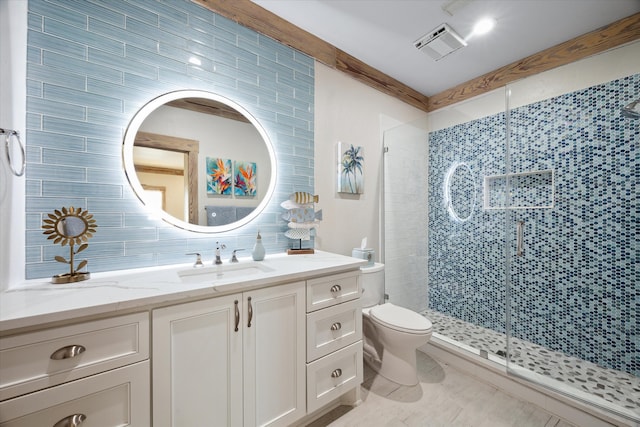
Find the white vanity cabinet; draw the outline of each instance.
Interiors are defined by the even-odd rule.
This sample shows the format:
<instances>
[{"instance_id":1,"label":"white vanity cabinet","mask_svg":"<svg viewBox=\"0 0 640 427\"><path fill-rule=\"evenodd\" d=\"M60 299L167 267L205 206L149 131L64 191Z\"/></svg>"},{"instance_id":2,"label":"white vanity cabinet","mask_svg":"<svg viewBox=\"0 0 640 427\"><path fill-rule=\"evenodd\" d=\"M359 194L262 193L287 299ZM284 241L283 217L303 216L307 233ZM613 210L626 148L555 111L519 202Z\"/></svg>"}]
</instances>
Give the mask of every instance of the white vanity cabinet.
<instances>
[{"instance_id":1,"label":"white vanity cabinet","mask_svg":"<svg viewBox=\"0 0 640 427\"><path fill-rule=\"evenodd\" d=\"M199 425L234 426L287 426L305 415L305 282L296 282L162 308L153 310L153 374L153 423L154 427Z\"/></svg>"},{"instance_id":2,"label":"white vanity cabinet","mask_svg":"<svg viewBox=\"0 0 640 427\"><path fill-rule=\"evenodd\" d=\"M80 420L92 426L149 426L150 420L149 328L148 313L144 312L82 323L46 329L0 338L0 426L6 427L29 426L56 426L79 425Z\"/></svg>"},{"instance_id":3,"label":"white vanity cabinet","mask_svg":"<svg viewBox=\"0 0 640 427\"><path fill-rule=\"evenodd\" d=\"M307 320L307 409L310 413L351 391L350 404L356 404L359 400L359 387L362 382L363 376L362 325L360 273L356 271L307 280Z\"/></svg>"},{"instance_id":4,"label":"white vanity cabinet","mask_svg":"<svg viewBox=\"0 0 640 427\"><path fill-rule=\"evenodd\" d=\"M77 289L37 282L0 294L0 427L33 426L157 426L302 426L336 403L357 404L362 380L362 329L360 271L362 260L318 251L306 256L271 255L257 266L249 261L224 268L233 273L220 279L216 268L198 270L199 278L194 278L190 264L114 274L97 274ZM215 270L215 278L208 277Z\"/></svg>"}]
</instances>

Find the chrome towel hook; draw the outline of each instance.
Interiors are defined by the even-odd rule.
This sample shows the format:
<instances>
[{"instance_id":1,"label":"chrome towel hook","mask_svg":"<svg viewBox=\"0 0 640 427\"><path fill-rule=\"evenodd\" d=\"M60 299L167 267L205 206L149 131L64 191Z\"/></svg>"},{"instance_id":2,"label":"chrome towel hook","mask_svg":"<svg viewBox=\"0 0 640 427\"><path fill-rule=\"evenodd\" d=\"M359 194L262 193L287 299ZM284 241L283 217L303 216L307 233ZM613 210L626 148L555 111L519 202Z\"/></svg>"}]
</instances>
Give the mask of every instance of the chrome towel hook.
<instances>
[{"instance_id":1,"label":"chrome towel hook","mask_svg":"<svg viewBox=\"0 0 640 427\"><path fill-rule=\"evenodd\" d=\"M23 175L25 171L26 163L26 159L25 148L20 138L19 132L15 130L7 129L0 128L0 135L5 135L5 151L10 170L15 176L19 177ZM21 164L19 169L15 167L11 156L12 147L11 146L12 139L14 136L17 141L18 145L20 149L21 157Z\"/></svg>"}]
</instances>

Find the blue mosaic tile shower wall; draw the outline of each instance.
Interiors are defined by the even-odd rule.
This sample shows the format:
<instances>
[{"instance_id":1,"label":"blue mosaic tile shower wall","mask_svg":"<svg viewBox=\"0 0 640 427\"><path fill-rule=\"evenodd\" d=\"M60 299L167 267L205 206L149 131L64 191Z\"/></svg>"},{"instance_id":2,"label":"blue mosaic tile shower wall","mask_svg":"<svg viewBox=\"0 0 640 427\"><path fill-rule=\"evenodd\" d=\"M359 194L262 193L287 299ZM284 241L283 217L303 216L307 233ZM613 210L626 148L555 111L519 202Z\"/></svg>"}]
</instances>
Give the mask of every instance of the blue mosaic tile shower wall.
<instances>
[{"instance_id":1,"label":"blue mosaic tile shower wall","mask_svg":"<svg viewBox=\"0 0 640 427\"><path fill-rule=\"evenodd\" d=\"M64 206L83 207L95 215L99 227L83 256L89 260L89 271L94 272L189 262L186 252L199 252L212 259L216 241L224 242L229 248L251 248L259 227L267 252L282 252L290 243L283 235L286 223L280 220L280 204L293 191L313 191L314 151L314 62L312 58L239 25L187 0L118 0L29 0L27 64L27 85L26 278L37 278L65 272L64 266L52 260L55 255L68 255L68 251L46 240L41 228L43 216ZM131 189L122 169L121 150L123 133L134 113L146 103L161 94L178 89L199 89L218 93L239 103L258 119L271 139L278 158L276 194L263 213L251 225L223 234L209 235L193 233L171 227L159 220L150 218ZM191 56L200 59L199 67L188 62Z\"/></svg>"},{"instance_id":2,"label":"blue mosaic tile shower wall","mask_svg":"<svg viewBox=\"0 0 640 427\"><path fill-rule=\"evenodd\" d=\"M505 174L505 114L499 114L461 124L429 134L429 203L428 224L429 228L428 251L428 296L429 308L472 323L501 332L505 331L504 248L504 232L505 210L483 211L482 177ZM458 222L451 218L444 204L444 178L450 167L456 162L465 163L470 168L476 183L474 194L469 194L466 199L475 200L473 213L468 221Z\"/></svg>"},{"instance_id":3,"label":"blue mosaic tile shower wall","mask_svg":"<svg viewBox=\"0 0 640 427\"><path fill-rule=\"evenodd\" d=\"M476 206L482 206L483 176L504 174L505 116L500 114L430 133L429 308L503 333L505 329L505 234L509 250L511 291L511 335L605 367L640 376L640 334L638 321L640 286L640 234L638 228L640 209L638 199L640 176L640 121L621 118L620 107L640 97L640 78L639 74L511 110L510 119L511 172L521 172L554 169L554 208L477 210L468 223L452 222L441 204L443 175L453 161L466 161L477 175ZM548 202L548 179L539 177L514 183L524 188L513 188L511 205ZM515 256L515 221L524 221L524 257ZM492 195L492 203L501 203L499 191Z\"/></svg>"}]
</instances>

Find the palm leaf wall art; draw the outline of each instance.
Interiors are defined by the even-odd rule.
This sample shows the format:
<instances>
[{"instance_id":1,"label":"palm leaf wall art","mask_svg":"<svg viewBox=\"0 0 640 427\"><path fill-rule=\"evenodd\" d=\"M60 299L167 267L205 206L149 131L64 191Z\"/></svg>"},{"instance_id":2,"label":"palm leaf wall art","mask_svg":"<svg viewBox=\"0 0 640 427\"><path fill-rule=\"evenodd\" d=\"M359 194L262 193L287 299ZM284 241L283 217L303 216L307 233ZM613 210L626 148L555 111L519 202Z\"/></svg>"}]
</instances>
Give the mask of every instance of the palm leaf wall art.
<instances>
[{"instance_id":1,"label":"palm leaf wall art","mask_svg":"<svg viewBox=\"0 0 640 427\"><path fill-rule=\"evenodd\" d=\"M337 151L338 163L337 168L338 172L337 181L337 189L339 193L362 194L364 191L364 179L363 174L364 160L363 147L341 142L337 143Z\"/></svg>"}]
</instances>

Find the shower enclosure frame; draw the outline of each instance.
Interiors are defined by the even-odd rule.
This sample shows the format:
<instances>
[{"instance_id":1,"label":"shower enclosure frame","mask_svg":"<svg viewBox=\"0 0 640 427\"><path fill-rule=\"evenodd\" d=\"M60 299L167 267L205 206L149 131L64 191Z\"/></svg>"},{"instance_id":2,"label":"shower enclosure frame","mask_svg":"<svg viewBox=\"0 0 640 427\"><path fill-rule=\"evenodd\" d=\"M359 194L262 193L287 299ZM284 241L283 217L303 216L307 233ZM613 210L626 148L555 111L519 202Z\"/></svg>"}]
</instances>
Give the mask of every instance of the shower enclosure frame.
<instances>
[{"instance_id":1,"label":"shower enclosure frame","mask_svg":"<svg viewBox=\"0 0 640 427\"><path fill-rule=\"evenodd\" d=\"M527 105L514 105L515 92L524 90L517 81L505 87L505 136L506 202L504 231L505 237L505 331L507 347L505 365L507 373L635 423L640 423L640 409L624 406L638 388L639 378L620 369L634 370L633 364L618 363L614 357L598 357L598 353L620 351L611 347L633 343L632 336L620 336L603 324L622 325L637 322L637 315L625 302L634 288L633 267L627 260L640 258L638 240L629 229L638 221L638 206L634 211L633 196L640 190L638 173L627 175L626 171L640 168L637 156L623 156L607 163L600 169L601 151L625 152L640 143L639 123L627 111L640 92L640 73ZM556 280L548 285L554 292L575 289L573 312L564 307L572 304L555 297L556 307L538 307L538 316L547 320L555 337L543 347L563 358L558 367L533 367L526 363L527 342L522 323L532 316L514 315L520 310L527 314L537 309L522 308L526 288L546 285L543 281L531 279L522 274L528 264L538 266L547 262L550 266L542 271ZM520 173L524 164L536 169L548 168L553 171L551 194L556 207L531 214L531 209L520 210L513 200L521 191L511 178ZM606 239L614 233L597 231L604 227L619 227L626 240L620 245L618 237ZM548 136L547 147L556 147L560 154L541 151L535 137L542 138ZM622 250L599 251L598 246L625 246ZM563 267L576 272L568 275L552 274ZM550 232L555 231L555 247L548 246ZM581 182L597 183L605 188L580 186ZM619 319L601 312L602 303ZM589 265L596 274L584 274L584 267ZM627 384L612 384L611 376ZM590 330L584 332L584 323L594 324ZM543 133L550 128L561 135ZM626 209L626 216L617 214L618 209ZM564 313L574 313L569 319L562 318ZM621 271L620 265L625 265L632 271ZM540 133L532 132L531 120ZM568 256L562 248L576 252ZM534 155L520 153L528 148ZM577 153L583 155L579 161L575 159ZM568 258L569 264L560 264Z\"/></svg>"},{"instance_id":2,"label":"shower enclosure frame","mask_svg":"<svg viewBox=\"0 0 640 427\"><path fill-rule=\"evenodd\" d=\"M640 93L640 74L628 75L624 77L613 76L610 80L599 83L559 95L541 96L535 101L513 104L513 89L522 92L521 81L507 85L502 93L502 108L485 114L493 114L490 124L504 128L504 135L499 135L502 146L499 154L504 168L488 170L485 175L496 180L503 179L508 189L504 192L503 209L482 209L485 196L484 191L480 191L476 205L481 207L477 215L504 215L501 219L503 270L502 290L505 305L501 312L503 324L501 332L506 346L504 353L494 353L437 333L437 322L434 322L434 341L455 344L465 353L470 352L479 357L503 364L505 374L547 389L582 403L585 408L599 408L603 414L607 414L638 423L640 415L614 402L605 401L596 394L583 393L578 389L571 389L551 376L530 371L518 361L518 347L524 338L517 335L523 319L514 298L518 297L518 283L514 276L521 268L520 261L537 255L541 249L531 245L530 239L545 228L540 218L551 217L558 204L566 204L566 183L562 174L566 174L566 169L557 158L551 163L534 163L523 166L522 159L517 157L512 133L518 107L529 105L533 108L544 109L556 102L561 103L560 114L555 117L544 116L542 122L555 129L576 131L580 135L580 129L591 126L595 129L623 129L615 138L640 138L638 131L634 132L632 126L640 126L640 121L633 121L628 117L622 115L622 108L629 105ZM442 209L440 186L445 172L454 160L464 162L465 148L460 148L455 156L450 157L447 163L442 165L442 175L436 174L438 165L427 159L428 177L424 182L429 194L429 206L425 210L428 216L428 240L432 240L432 211ZM552 194L536 204L523 204L514 188L528 180L540 183L549 191L542 194ZM465 122L440 120L447 125L436 126L434 132L429 121L428 145L433 145L432 137L436 132L462 129ZM394 288L410 285L387 281L387 289L391 302L406 306ZM446 290L452 295L472 295L473 289L450 281ZM424 286L429 288L429 293L424 302L431 304L432 268ZM385 249L384 261L390 270L395 262L387 256L395 249ZM384 145L387 146L387 138L403 133L395 128L384 133ZM572 101L578 97L588 114L581 115ZM385 232L383 242L393 247L394 233ZM550 349L556 359L574 357L571 352L560 353ZM457 145L464 139L473 140L478 135L466 135L454 141ZM629 246L638 260L638 240ZM558 138L558 147L575 141ZM388 214L383 212L383 224L394 220ZM488 135L493 133L484 123L481 134ZM430 262L442 254L428 252ZM386 154L384 154L384 176L388 175ZM482 176L478 176L478 184L482 189L485 182ZM636 221L639 213L636 206L635 211L631 205L631 215L635 215ZM516 256L519 241L523 257ZM487 100L479 100L480 109L487 104ZM464 106L459 109L466 114L471 108ZM557 234L571 233L571 226ZM609 370L604 375L616 376L614 370ZM410 123L402 126L417 127L422 125ZM480 173L479 167L476 163L471 168ZM500 331L499 321L493 330ZM536 151L534 146L523 149ZM555 219L556 225L561 223L562 219ZM608 147L603 138L602 147ZM544 85L546 75L540 79ZM632 381L640 381L636 375ZM549 329L552 334L559 332ZM381 200L386 204L384 195ZM457 237L452 234L449 239Z\"/></svg>"}]
</instances>

